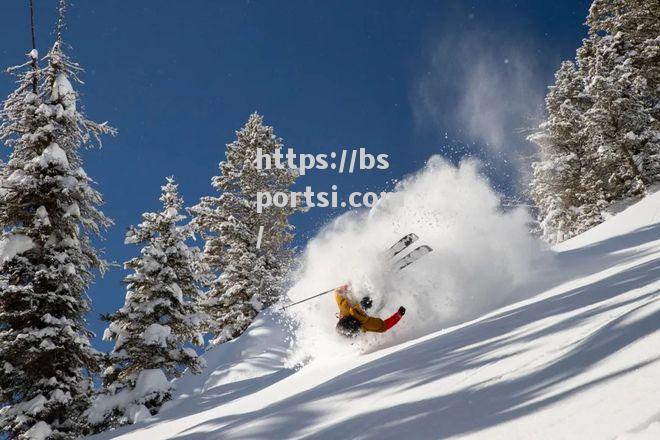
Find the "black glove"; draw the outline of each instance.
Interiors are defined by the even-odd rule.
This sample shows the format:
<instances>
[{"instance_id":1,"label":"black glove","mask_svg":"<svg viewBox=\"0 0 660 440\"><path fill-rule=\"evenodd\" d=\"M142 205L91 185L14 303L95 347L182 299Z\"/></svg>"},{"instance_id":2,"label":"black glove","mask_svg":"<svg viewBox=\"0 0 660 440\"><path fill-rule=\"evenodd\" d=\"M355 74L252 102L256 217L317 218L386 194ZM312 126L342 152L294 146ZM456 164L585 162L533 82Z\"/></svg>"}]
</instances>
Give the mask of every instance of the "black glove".
<instances>
[{"instance_id":1,"label":"black glove","mask_svg":"<svg viewBox=\"0 0 660 440\"><path fill-rule=\"evenodd\" d=\"M398 310L399 315L403 316L404 315L406 311L405 307L401 306L400 307Z\"/></svg>"}]
</instances>

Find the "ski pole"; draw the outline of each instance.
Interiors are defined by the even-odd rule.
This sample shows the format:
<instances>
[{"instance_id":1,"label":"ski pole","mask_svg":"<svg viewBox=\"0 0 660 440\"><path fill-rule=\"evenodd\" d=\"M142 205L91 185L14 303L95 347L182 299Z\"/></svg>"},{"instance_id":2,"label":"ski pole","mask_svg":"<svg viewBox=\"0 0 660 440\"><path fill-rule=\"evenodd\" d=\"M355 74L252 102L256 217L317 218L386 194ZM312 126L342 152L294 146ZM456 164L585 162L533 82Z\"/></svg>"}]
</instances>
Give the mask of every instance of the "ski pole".
<instances>
[{"instance_id":1,"label":"ski pole","mask_svg":"<svg viewBox=\"0 0 660 440\"><path fill-rule=\"evenodd\" d=\"M279 310L281 311L286 309L290 307L307 301L320 296L324 295L333 291L337 289L339 287L335 287L337 288L330 289L307 298L287 305L280 308Z\"/></svg>"}]
</instances>

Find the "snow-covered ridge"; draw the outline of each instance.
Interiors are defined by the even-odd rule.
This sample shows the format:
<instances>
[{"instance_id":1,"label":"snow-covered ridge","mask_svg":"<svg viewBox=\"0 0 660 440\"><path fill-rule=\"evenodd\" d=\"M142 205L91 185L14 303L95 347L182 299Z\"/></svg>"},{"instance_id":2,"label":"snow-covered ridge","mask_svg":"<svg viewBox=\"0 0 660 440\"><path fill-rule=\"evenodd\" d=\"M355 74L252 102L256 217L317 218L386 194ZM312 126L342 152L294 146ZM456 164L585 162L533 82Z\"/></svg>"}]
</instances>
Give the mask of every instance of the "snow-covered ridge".
<instances>
[{"instance_id":1,"label":"snow-covered ridge","mask_svg":"<svg viewBox=\"0 0 660 440\"><path fill-rule=\"evenodd\" d=\"M200 376L186 376L177 382L177 396L160 414L138 424L101 435L97 438L156 439L365 438L579 439L657 439L660 414L657 397L660 390L660 192L656 192L593 229L556 247L556 265L518 289L527 299L493 311L477 319L394 346L364 354L346 353L296 369L287 367L289 345L287 325L270 313L264 313L240 339L215 348L204 355L209 366Z\"/></svg>"}]
</instances>

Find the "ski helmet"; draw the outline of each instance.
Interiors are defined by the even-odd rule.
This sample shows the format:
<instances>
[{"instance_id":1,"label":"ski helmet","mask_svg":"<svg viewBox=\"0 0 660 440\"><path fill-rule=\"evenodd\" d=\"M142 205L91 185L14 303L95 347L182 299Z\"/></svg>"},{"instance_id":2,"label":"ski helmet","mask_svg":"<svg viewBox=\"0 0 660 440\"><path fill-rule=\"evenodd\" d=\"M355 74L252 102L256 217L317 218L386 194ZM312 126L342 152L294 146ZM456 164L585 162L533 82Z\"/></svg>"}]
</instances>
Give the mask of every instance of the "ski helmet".
<instances>
[{"instance_id":1,"label":"ski helmet","mask_svg":"<svg viewBox=\"0 0 660 440\"><path fill-rule=\"evenodd\" d=\"M360 302L360 304L364 310L367 310L372 307L373 303L372 299L368 296L364 296Z\"/></svg>"}]
</instances>

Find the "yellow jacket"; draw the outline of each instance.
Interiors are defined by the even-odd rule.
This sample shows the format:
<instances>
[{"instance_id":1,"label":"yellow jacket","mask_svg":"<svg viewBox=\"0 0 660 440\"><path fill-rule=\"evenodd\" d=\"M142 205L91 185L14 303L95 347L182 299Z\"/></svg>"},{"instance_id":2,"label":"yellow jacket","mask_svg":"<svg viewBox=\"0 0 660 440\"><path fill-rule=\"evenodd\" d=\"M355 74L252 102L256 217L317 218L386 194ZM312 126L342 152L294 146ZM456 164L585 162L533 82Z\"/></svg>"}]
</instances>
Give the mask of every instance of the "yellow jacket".
<instances>
[{"instance_id":1,"label":"yellow jacket","mask_svg":"<svg viewBox=\"0 0 660 440\"><path fill-rule=\"evenodd\" d=\"M384 333L388 328L386 324L382 319L370 316L363 310L359 304L351 304L344 294L342 294L338 291L335 292L335 297L339 310L340 318L348 316L352 316L360 323L362 331L367 332L367 331Z\"/></svg>"}]
</instances>

